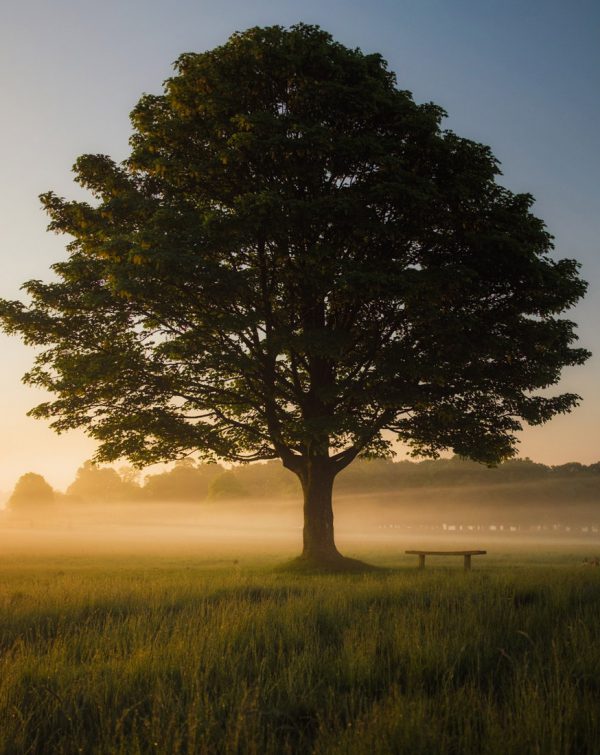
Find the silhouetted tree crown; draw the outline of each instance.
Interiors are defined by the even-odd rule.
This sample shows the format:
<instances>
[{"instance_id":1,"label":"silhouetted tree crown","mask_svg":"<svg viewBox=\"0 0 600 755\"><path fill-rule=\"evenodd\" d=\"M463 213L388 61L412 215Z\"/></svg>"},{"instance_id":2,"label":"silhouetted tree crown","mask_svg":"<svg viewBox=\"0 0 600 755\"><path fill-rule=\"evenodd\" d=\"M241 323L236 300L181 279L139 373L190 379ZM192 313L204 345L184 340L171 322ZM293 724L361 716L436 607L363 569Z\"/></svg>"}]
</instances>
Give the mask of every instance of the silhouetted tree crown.
<instances>
[{"instance_id":1,"label":"silhouetted tree crown","mask_svg":"<svg viewBox=\"0 0 600 755\"><path fill-rule=\"evenodd\" d=\"M87 460L77 471L75 480L66 490L67 495L84 501L101 502L135 499L139 495L140 489L139 485L126 480L114 469L107 467L101 467Z\"/></svg>"},{"instance_id":2,"label":"silhouetted tree crown","mask_svg":"<svg viewBox=\"0 0 600 755\"><path fill-rule=\"evenodd\" d=\"M151 475L146 478L143 493L145 497L154 500L199 501L206 497L212 481L222 473L223 469L220 465L212 464L196 464L190 459L180 460L171 470Z\"/></svg>"},{"instance_id":3,"label":"silhouetted tree crown","mask_svg":"<svg viewBox=\"0 0 600 755\"><path fill-rule=\"evenodd\" d=\"M181 55L162 95L144 95L132 112L131 156L119 165L104 155L84 155L75 162L76 179L95 199L94 204L42 195L52 230L71 236L68 259L53 266L57 282L31 281L24 286L32 303L4 302L1 311L5 327L44 349L26 380L54 392L56 398L33 409L32 415L49 419L58 431L81 427L99 441L98 460L126 457L140 465L195 453L236 462L279 458L300 477L316 529L333 533L330 511L332 478L358 455L386 455L393 436L411 445L417 454L435 455L443 448L488 464L512 456L522 420L536 425L572 408L579 397L536 392L556 384L563 366L581 364L589 354L574 346L574 324L558 316L585 293L574 260L551 258L552 240L542 221L531 214L532 196L512 193L496 183L499 167L489 148L440 128L444 110L433 104L416 105L380 56L346 48L317 27L257 28L233 35L226 44L206 53Z\"/></svg>"},{"instance_id":4,"label":"silhouetted tree crown","mask_svg":"<svg viewBox=\"0 0 600 755\"><path fill-rule=\"evenodd\" d=\"M43 476L31 472L23 475L19 478L11 495L8 501L8 506L9 510L18 511L29 508L35 508L53 503L55 499L55 493L53 489Z\"/></svg>"}]
</instances>

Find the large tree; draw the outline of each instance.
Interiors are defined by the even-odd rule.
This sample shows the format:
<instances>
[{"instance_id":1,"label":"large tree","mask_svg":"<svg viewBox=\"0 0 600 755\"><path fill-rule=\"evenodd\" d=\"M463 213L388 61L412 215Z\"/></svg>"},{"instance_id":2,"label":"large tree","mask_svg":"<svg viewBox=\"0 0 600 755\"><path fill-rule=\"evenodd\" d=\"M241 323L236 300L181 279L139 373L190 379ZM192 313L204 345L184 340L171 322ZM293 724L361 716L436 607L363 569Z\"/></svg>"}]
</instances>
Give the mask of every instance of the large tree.
<instances>
[{"instance_id":1,"label":"large tree","mask_svg":"<svg viewBox=\"0 0 600 755\"><path fill-rule=\"evenodd\" d=\"M557 383L562 367L583 363L588 352L574 346L574 323L557 317L585 293L576 261L551 258L552 240L542 221L531 214L532 196L512 193L496 183L499 167L489 148L442 129L443 109L433 104L416 105L380 56L346 48L317 27L252 28L210 52L181 55L162 95L144 95L132 112L131 156L119 165L104 155L84 155L75 162L76 180L93 194L94 202L68 201L49 192L41 197L54 231L71 236L68 260L54 264L55 282L28 281L29 303L3 302L1 312L5 328L42 349L26 381L50 390L57 398L32 409L33 416L50 419L57 432L82 427L99 442L97 460L125 457L139 465L196 454L237 463L277 458L300 479L304 495L304 560L322 563L340 563L333 532L332 489L335 476L359 455L386 455L394 438L410 444L417 454L435 455L444 448L490 465L513 455L521 421L537 424L574 407L579 397L536 392Z\"/></svg>"}]
</instances>

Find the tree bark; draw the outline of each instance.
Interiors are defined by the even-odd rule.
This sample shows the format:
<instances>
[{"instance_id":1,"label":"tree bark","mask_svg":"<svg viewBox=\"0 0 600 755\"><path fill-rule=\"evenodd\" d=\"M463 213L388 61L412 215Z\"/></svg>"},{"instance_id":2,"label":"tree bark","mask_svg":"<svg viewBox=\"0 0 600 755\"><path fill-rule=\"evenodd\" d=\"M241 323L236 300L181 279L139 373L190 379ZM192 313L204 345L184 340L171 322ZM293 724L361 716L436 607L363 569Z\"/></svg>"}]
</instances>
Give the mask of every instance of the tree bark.
<instances>
[{"instance_id":1,"label":"tree bark","mask_svg":"<svg viewBox=\"0 0 600 755\"><path fill-rule=\"evenodd\" d=\"M329 458L307 459L302 471L297 472L302 485L304 500L303 550L301 559L312 563L325 565L335 563L343 559L336 547L334 539L332 496L333 484L336 472L332 468Z\"/></svg>"}]
</instances>

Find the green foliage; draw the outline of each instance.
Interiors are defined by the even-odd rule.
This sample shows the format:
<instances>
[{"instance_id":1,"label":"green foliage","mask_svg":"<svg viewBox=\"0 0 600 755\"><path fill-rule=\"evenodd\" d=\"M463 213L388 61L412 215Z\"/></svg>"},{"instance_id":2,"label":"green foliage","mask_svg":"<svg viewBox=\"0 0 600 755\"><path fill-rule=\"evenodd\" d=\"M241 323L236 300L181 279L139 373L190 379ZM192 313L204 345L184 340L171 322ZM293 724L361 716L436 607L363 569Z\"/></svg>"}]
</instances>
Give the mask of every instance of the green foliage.
<instances>
[{"instance_id":1,"label":"green foliage","mask_svg":"<svg viewBox=\"0 0 600 755\"><path fill-rule=\"evenodd\" d=\"M457 566L418 573L409 557L394 572L340 577L297 577L262 573L259 568L231 571L197 568L197 562L183 558L67 563L20 560L19 565L4 562L0 571L0 751L4 753L210 753L272 755L359 753L448 753L501 755L595 753L600 736L597 710L600 669L600 571L550 557L546 563L525 562L512 555L507 562L489 560L467 575Z\"/></svg>"},{"instance_id":2,"label":"green foliage","mask_svg":"<svg viewBox=\"0 0 600 755\"><path fill-rule=\"evenodd\" d=\"M299 492L297 482L284 468L278 461L270 461L263 464L257 464L245 465L237 468L237 475L248 495L265 499L271 499L280 497L297 496Z\"/></svg>"},{"instance_id":3,"label":"green foliage","mask_svg":"<svg viewBox=\"0 0 600 755\"><path fill-rule=\"evenodd\" d=\"M42 475L30 472L23 475L19 478L11 495L8 501L8 510L19 511L44 507L54 502L55 498L55 492Z\"/></svg>"},{"instance_id":4,"label":"green foliage","mask_svg":"<svg viewBox=\"0 0 600 755\"><path fill-rule=\"evenodd\" d=\"M390 460L360 460L344 471L338 479L338 489L347 492L356 492L370 490L399 490L415 487L455 487L464 486L483 487L499 485L535 483L541 484L546 482L559 488L563 482L572 487L578 481L593 481L600 487L600 469L598 464L586 466L578 463L550 466L534 462L529 459L511 459L491 469L471 461L456 456L449 459L426 460L419 462L400 461L395 463ZM564 500L568 500L569 496L564 496Z\"/></svg>"},{"instance_id":5,"label":"green foliage","mask_svg":"<svg viewBox=\"0 0 600 755\"><path fill-rule=\"evenodd\" d=\"M106 467L100 467L88 460L78 469L75 480L67 489L66 494L70 497L92 502L104 502L122 500L134 500L139 497L140 489L139 485L129 482L122 478L116 470Z\"/></svg>"},{"instance_id":6,"label":"green foliage","mask_svg":"<svg viewBox=\"0 0 600 755\"><path fill-rule=\"evenodd\" d=\"M568 503L577 500L598 501L600 497L600 464L569 463L552 467L525 459L509 460L492 469L468 460L455 457L448 459L394 462L389 459L357 460L338 477L337 489L340 493L349 494L383 491L400 493L417 488L442 488L449 492L453 489L465 499L476 499L490 493L490 489L498 488L498 500L512 499L521 503L541 499L568 507ZM276 461L239 466L226 472L221 465L196 463L189 459L176 463L170 470L146 476L143 485L133 484L127 475L109 468L100 468L88 461L78 472L76 480L67 489L67 494L85 500L134 500L194 502L225 497L250 497L265 500L274 500L298 495L298 487L287 471Z\"/></svg>"},{"instance_id":7,"label":"green foliage","mask_svg":"<svg viewBox=\"0 0 600 755\"><path fill-rule=\"evenodd\" d=\"M411 492L421 488L426 496L428 489L445 490L443 494L433 492L430 505L439 507L443 496L456 506L459 499L464 503L528 504L522 513L528 518L532 504L553 504L554 516L564 513L576 502L596 503L600 498L600 464L585 465L575 462L551 467L524 459L509 460L492 469L458 457L447 459L393 462L389 459L358 460L340 475L337 485L339 492L346 495L383 492L399 494L404 502L397 501L397 506L411 505ZM115 469L96 465L88 461L77 471L76 478L67 488L65 501L100 502L125 501L190 502L194 503L225 498L252 498L267 502L298 495L298 485L278 461L238 466L228 471L218 464L200 464L188 459L177 462L171 469L149 475L142 481L128 468ZM12 508L52 502L58 496L40 475L29 473L18 480L10 500Z\"/></svg>"},{"instance_id":8,"label":"green foliage","mask_svg":"<svg viewBox=\"0 0 600 755\"><path fill-rule=\"evenodd\" d=\"M212 500L232 498L243 498L247 497L248 493L241 482L237 473L233 471L225 471L213 479L209 487L208 494L208 498Z\"/></svg>"},{"instance_id":9,"label":"green foliage","mask_svg":"<svg viewBox=\"0 0 600 755\"><path fill-rule=\"evenodd\" d=\"M26 380L55 394L56 398L33 409L32 415L50 419L56 431L82 428L99 441L98 461L125 457L138 465L195 454L234 461L280 458L297 472L308 459L329 457L336 472L360 454L380 456L389 452L389 430L420 454L435 455L444 448L489 464L512 455L521 421L537 424L576 406L577 395L536 393L557 383L562 367L584 363L588 352L574 346L574 324L558 316L585 293L574 260L553 260L551 235L531 212L532 196L510 192L496 183L499 167L489 148L442 129L443 110L430 103L417 106L380 57L345 48L320 29L300 24L291 28L252 28L210 52L181 55L162 95L144 95L132 112L131 155L119 166L106 155L83 155L75 164L76 180L94 196L92 204L43 194L51 230L70 236L68 259L53 266L56 282L29 281L24 287L32 303L2 302L0 312L5 328L42 349Z\"/></svg>"},{"instance_id":10,"label":"green foliage","mask_svg":"<svg viewBox=\"0 0 600 755\"><path fill-rule=\"evenodd\" d=\"M206 498L211 484L217 476L221 474L223 470L221 466L214 464L196 464L191 460L187 459L176 463L172 469L165 472L151 475L147 477L142 491L145 499L164 501L198 501Z\"/></svg>"}]
</instances>

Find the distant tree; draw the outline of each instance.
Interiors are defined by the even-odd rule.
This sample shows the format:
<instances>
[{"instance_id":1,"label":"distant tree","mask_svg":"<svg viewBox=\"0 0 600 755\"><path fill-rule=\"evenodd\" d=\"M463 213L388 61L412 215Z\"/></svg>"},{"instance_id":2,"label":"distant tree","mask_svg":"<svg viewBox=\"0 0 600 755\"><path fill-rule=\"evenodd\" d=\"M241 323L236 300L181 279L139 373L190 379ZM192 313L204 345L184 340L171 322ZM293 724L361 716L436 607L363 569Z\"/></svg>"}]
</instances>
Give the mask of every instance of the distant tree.
<instances>
[{"instance_id":1,"label":"distant tree","mask_svg":"<svg viewBox=\"0 0 600 755\"><path fill-rule=\"evenodd\" d=\"M125 465L120 467L116 470L118 475L124 483L139 486L142 478L142 474L140 469L135 467Z\"/></svg>"},{"instance_id":2,"label":"distant tree","mask_svg":"<svg viewBox=\"0 0 600 755\"><path fill-rule=\"evenodd\" d=\"M255 497L275 499L297 495L299 491L297 482L281 464L276 461L270 461L263 463L244 465L237 468L237 477L247 494Z\"/></svg>"},{"instance_id":3,"label":"distant tree","mask_svg":"<svg viewBox=\"0 0 600 755\"><path fill-rule=\"evenodd\" d=\"M410 478L415 476L411 473L417 472L417 464L406 462L394 463L389 459L360 459L343 471L337 482L337 489L346 493L363 492L382 489L392 490L410 484Z\"/></svg>"},{"instance_id":4,"label":"distant tree","mask_svg":"<svg viewBox=\"0 0 600 755\"><path fill-rule=\"evenodd\" d=\"M210 485L215 478L223 472L223 468L216 464L195 464L191 459L186 459L177 462L173 468L167 471L147 477L143 489L144 498L161 501L200 501L207 497Z\"/></svg>"},{"instance_id":5,"label":"distant tree","mask_svg":"<svg viewBox=\"0 0 600 755\"><path fill-rule=\"evenodd\" d=\"M584 465L578 462L569 462L561 465L557 465L552 467L553 472L560 475L577 475L583 473L587 469Z\"/></svg>"},{"instance_id":6,"label":"distant tree","mask_svg":"<svg viewBox=\"0 0 600 755\"><path fill-rule=\"evenodd\" d=\"M86 461L77 471L76 479L66 490L67 495L84 501L97 502L102 502L122 500L129 500L139 497L140 489L137 484L123 480L116 470L108 467L101 467L90 461Z\"/></svg>"},{"instance_id":7,"label":"distant tree","mask_svg":"<svg viewBox=\"0 0 600 755\"><path fill-rule=\"evenodd\" d=\"M23 475L19 478L11 495L8 501L8 510L19 511L41 508L55 502L55 492L43 476L31 472Z\"/></svg>"},{"instance_id":8,"label":"distant tree","mask_svg":"<svg viewBox=\"0 0 600 755\"><path fill-rule=\"evenodd\" d=\"M56 431L82 427L99 442L98 461L125 457L139 465L197 454L237 462L279 458L299 478L304 494L304 561L343 567L334 542L332 492L335 476L359 455L386 456L394 437L411 444L415 453L435 456L442 448L490 465L513 454L522 420L536 425L576 406L577 395L536 393L557 383L563 366L583 364L589 353L574 346L574 323L557 317L585 293L576 261L551 258L552 240L542 221L531 214L532 196L512 193L496 183L499 167L489 148L442 129L443 109L433 104L416 105L379 56L343 47L322 30L302 24L291 28L253 28L207 53L181 55L162 95L144 95L132 113L131 157L118 166L106 155L83 155L74 166L78 182L95 196L95 204L42 195L52 231L71 235L68 260L52 266L57 280L25 284L32 303L2 302L0 312L5 328L43 349L26 380L57 395L32 411L33 416L51 419Z\"/></svg>"},{"instance_id":9,"label":"distant tree","mask_svg":"<svg viewBox=\"0 0 600 755\"><path fill-rule=\"evenodd\" d=\"M208 494L209 500L213 500L225 498L242 498L247 497L248 492L244 487L237 474L232 471L226 471L214 478L209 487Z\"/></svg>"}]
</instances>

